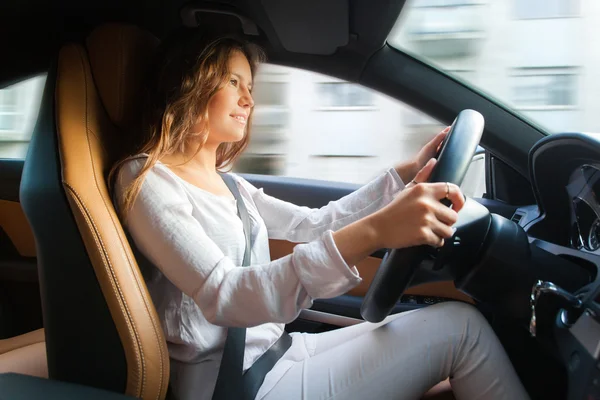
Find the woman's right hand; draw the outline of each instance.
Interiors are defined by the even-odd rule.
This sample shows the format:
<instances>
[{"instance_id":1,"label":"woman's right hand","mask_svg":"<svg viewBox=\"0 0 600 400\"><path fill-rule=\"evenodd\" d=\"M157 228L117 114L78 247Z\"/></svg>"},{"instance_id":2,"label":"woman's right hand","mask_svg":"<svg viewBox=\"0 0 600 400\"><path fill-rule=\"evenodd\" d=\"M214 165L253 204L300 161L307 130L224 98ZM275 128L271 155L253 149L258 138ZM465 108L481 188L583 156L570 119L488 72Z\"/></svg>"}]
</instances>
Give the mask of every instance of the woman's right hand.
<instances>
[{"instance_id":1,"label":"woman's right hand","mask_svg":"<svg viewBox=\"0 0 600 400\"><path fill-rule=\"evenodd\" d=\"M459 217L457 213L463 207L465 200L458 186L450 183L417 183L427 181L436 163L436 159L431 159L418 173L415 178L397 196L392 202L369 217L375 236L375 240L380 248L389 248L393 249L410 247L420 245L428 245L436 247L443 246L444 240L451 237L455 231L452 227ZM452 209L444 205L439 201L447 197L452 203Z\"/></svg>"},{"instance_id":2,"label":"woman's right hand","mask_svg":"<svg viewBox=\"0 0 600 400\"><path fill-rule=\"evenodd\" d=\"M383 248L396 249L422 245L428 245L440 248L444 243L444 239L451 237L454 231L452 226L458 219L457 212L463 207L465 199L458 186L448 183L416 183L427 181L436 162L435 158L431 159L417 174L413 180L388 205L368 216L344 227L333 233L333 238L340 253L348 265L355 265L376 250ZM452 209L444 205L439 201L447 197L452 203Z\"/></svg>"}]
</instances>

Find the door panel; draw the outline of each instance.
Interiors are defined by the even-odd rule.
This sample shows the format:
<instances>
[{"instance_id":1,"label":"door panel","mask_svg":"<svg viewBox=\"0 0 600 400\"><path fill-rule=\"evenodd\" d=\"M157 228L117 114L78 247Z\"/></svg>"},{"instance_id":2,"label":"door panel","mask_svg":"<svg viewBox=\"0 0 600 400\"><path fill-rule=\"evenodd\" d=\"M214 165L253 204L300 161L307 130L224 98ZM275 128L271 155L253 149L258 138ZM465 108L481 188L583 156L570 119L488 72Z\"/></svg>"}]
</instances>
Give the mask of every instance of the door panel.
<instances>
[{"instance_id":1,"label":"door panel","mask_svg":"<svg viewBox=\"0 0 600 400\"><path fill-rule=\"evenodd\" d=\"M0 233L3 239L0 245L0 262L18 259L22 261L31 261L36 256L34 236L19 202L19 190L24 160L0 159Z\"/></svg>"},{"instance_id":2,"label":"door panel","mask_svg":"<svg viewBox=\"0 0 600 400\"><path fill-rule=\"evenodd\" d=\"M23 160L9 160L1 159L0 164L0 339L14 336L38 329L42 327L41 304L39 289L35 243L34 236L19 202L19 188L22 170L24 164Z\"/></svg>"}]
</instances>

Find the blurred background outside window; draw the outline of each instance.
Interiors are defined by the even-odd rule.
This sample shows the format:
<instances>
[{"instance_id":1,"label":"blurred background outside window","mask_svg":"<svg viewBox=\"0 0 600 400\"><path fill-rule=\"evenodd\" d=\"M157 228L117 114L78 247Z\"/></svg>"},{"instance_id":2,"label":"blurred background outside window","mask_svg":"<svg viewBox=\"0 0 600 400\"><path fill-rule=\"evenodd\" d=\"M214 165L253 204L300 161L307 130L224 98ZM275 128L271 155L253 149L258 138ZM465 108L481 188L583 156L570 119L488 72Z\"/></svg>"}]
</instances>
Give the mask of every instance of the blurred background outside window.
<instances>
[{"instance_id":1,"label":"blurred background outside window","mask_svg":"<svg viewBox=\"0 0 600 400\"><path fill-rule=\"evenodd\" d=\"M45 74L27 79L0 90L0 158L14 158L21 159L25 158L27 152L28 146L39 109L40 100L45 81Z\"/></svg>"},{"instance_id":2,"label":"blurred background outside window","mask_svg":"<svg viewBox=\"0 0 600 400\"><path fill-rule=\"evenodd\" d=\"M600 47L587 45L600 35L600 0L409 0L388 40L389 45L407 52L497 99L526 118L550 132L581 132L600 134L600 120L596 115L600 107L600 70L597 66L600 61Z\"/></svg>"},{"instance_id":3,"label":"blurred background outside window","mask_svg":"<svg viewBox=\"0 0 600 400\"><path fill-rule=\"evenodd\" d=\"M600 46L586 46L600 35L600 0L409 0L388 39L389 44L441 69L465 84L481 90L550 132L575 131L600 134L600 119L596 116L600 107ZM260 66L253 93L256 104L249 147L237 164L235 171L357 183L364 183L417 151L443 127L439 122L397 101L356 84L307 71L267 64ZM37 113L45 76L39 76L0 90L0 158L24 158ZM484 157L479 155L472 164L463 188L468 195L477 196L484 192Z\"/></svg>"}]
</instances>

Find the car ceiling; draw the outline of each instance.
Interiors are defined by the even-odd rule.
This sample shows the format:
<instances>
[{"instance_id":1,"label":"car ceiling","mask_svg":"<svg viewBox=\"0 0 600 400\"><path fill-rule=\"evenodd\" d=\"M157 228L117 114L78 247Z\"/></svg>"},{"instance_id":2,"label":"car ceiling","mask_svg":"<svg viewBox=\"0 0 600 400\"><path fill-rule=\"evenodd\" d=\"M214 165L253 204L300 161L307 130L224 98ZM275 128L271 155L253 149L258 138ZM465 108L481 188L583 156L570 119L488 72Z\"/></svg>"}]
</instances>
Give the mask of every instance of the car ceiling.
<instances>
[{"instance_id":1,"label":"car ceiling","mask_svg":"<svg viewBox=\"0 0 600 400\"><path fill-rule=\"evenodd\" d=\"M105 22L127 22L143 27L160 38L182 25L181 13L185 6L212 12L196 12L196 20L205 29L243 32L243 26L236 14L250 19L258 28L259 36L247 36L264 47L271 61L286 65L315 70L351 81L357 81L370 56L382 47L406 0L375 2L368 0L229 0L197 2L192 3L182 0L93 0L89 1L71 0L52 1L38 0L5 0L0 15L0 24L3 33L0 37L3 61L0 65L0 86L5 86L31 75L47 70L56 56L59 48L64 42L81 40L93 27Z\"/></svg>"}]
</instances>

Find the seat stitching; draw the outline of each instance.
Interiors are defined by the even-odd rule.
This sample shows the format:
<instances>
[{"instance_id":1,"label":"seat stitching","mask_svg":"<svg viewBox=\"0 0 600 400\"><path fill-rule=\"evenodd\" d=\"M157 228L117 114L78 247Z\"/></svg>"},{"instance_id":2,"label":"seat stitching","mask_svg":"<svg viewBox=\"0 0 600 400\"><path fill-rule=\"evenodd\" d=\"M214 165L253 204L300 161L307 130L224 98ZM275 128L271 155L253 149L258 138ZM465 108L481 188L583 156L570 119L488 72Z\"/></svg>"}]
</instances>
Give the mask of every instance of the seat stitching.
<instances>
[{"instance_id":1,"label":"seat stitching","mask_svg":"<svg viewBox=\"0 0 600 400\"><path fill-rule=\"evenodd\" d=\"M138 278L135 273L132 273L132 265L131 261L124 250L120 235L118 235L120 244L120 250L127 260L130 274L133 277L137 287L138 294L141 295L145 308L146 316L149 318L154 330L154 337L155 342L158 346L160 354L159 360L161 379L160 377L159 389L156 394L155 399L159 398L163 385L164 368L163 363L163 350L158 339L155 322L150 314L146 297L144 292L140 287ZM122 101L121 93L122 89L123 75L117 84L117 104L116 117L119 121L121 117ZM123 46L118 46L118 68L117 75L122 74L123 70ZM146 387L147 371L145 365L146 361L144 356L142 362L144 366L141 376L142 380L141 396L145 391ZM94 171L94 183L97 189L100 191L96 173L96 168L94 159L91 154L91 147L90 150L90 155L92 162L92 167ZM117 227L104 197L105 196L101 196L106 211L108 211L113 226L116 230ZM118 43L122 45L123 39L123 28L118 29L119 36ZM142 354L143 352L143 344L140 343Z\"/></svg>"},{"instance_id":2,"label":"seat stitching","mask_svg":"<svg viewBox=\"0 0 600 400\"><path fill-rule=\"evenodd\" d=\"M133 274L140 293L145 305L147 314L151 322L154 329L154 333L153 337L158 347L160 354L159 361L161 378L160 383L159 389L156 395L155 399L159 399L163 388L165 383L164 374L164 364L163 360L164 354L164 347L158 337L159 336L159 332L157 328L157 320L150 315L150 310L148 302L148 297L145 292L141 289L140 285L139 278L136 274ZM122 242L121 235L119 235L119 241L121 244L121 251L125 256L129 263L130 268L133 268L134 263L130 257L130 255L126 252ZM114 222L111 214L111 220Z\"/></svg>"},{"instance_id":3,"label":"seat stitching","mask_svg":"<svg viewBox=\"0 0 600 400\"><path fill-rule=\"evenodd\" d=\"M163 360L165 353L164 345L161 340L159 340L160 331L158 330L157 321L151 316L147 292L143 290L140 284L139 277L136 273L131 273L136 283L138 291L144 303L146 315L148 316L154 330L153 338L158 347L160 356L159 355L160 378L159 388L154 399L158 400L165 384L164 373L165 368ZM120 250L127 260L129 264L130 272L135 269L134 266L135 262L131 258L129 253L125 251L125 247L121 236L119 233L118 238L121 245ZM119 61L119 68L121 75L121 80L119 83L123 82L124 78L123 58L124 54L123 50L123 46L119 47L120 54ZM107 205L106 200L102 197L103 202L107 211L109 211L109 216L114 227L114 228L118 230L118 224L116 224L110 209ZM118 103L119 107L117 111L122 110L122 86L118 92ZM120 36L119 43L123 43L123 28L121 27L119 31ZM99 189L96 174L94 174L94 180L97 188ZM144 383L146 378L145 372L143 375Z\"/></svg>"},{"instance_id":4,"label":"seat stitching","mask_svg":"<svg viewBox=\"0 0 600 400\"><path fill-rule=\"evenodd\" d=\"M88 224L94 227L94 233L93 238L98 248L102 248L103 252L100 254L106 256L104 246L100 239L98 238L97 231L95 224L89 213L89 211L73 187L63 180L63 183L72 193L74 199L80 211ZM122 312L127 314L131 319L131 315L126 304L123 299L122 292L117 280L114 275L114 270L108 261L109 266L108 271L110 272L109 277L113 278L109 280L115 294L119 294L118 298L120 307ZM131 334L135 334L136 337L138 332L134 332L136 327L133 327L129 320L126 319L128 329ZM136 356L139 360L139 353L136 349ZM102 258L106 260L106 257ZM138 368L139 366L139 361L138 362Z\"/></svg>"},{"instance_id":5,"label":"seat stitching","mask_svg":"<svg viewBox=\"0 0 600 400\"><path fill-rule=\"evenodd\" d=\"M143 348L141 348L140 339L135 325L132 320L133 319L124 297L118 281L116 278L113 267L101 237L94 221L89 211L74 188L69 184L64 182L75 194L87 213L89 214L89 219L93 225L95 236L95 241L98 246L98 239L103 250L105 260L108 264L111 275L114 280L118 290L118 294L122 303L121 310L124 308L129 318L127 321L130 334L132 329L137 342L134 348L136 356L136 363L138 368L141 373L142 381L134 383L136 387L139 387L140 393L143 392L145 384L144 377L145 367L143 353ZM88 83L87 70L85 67L85 62L82 51L78 51L78 53L83 73L85 93L85 115L84 115L86 131L86 140L90 154L94 176L95 178L95 171L89 138L88 109L88 102L89 98L88 93Z\"/></svg>"},{"instance_id":6,"label":"seat stitching","mask_svg":"<svg viewBox=\"0 0 600 400\"><path fill-rule=\"evenodd\" d=\"M121 291L118 279L114 277L121 296L128 315L131 320L129 321L134 331L136 342L136 357L138 357L137 363L141 377L141 382L136 383L136 386L142 385L139 388L141 395L144 391L145 385L145 359L143 349L138 331L125 299ZM86 142L88 149L96 188L99 192L100 190L97 183L96 174L96 168L90 142L89 134L94 132L89 128L88 117L89 113L88 102L89 98L88 93L88 82L87 69L85 68L85 64L82 51L79 53L84 73L85 89L85 116L86 138ZM100 236L97 232L106 259L110 267L111 272L114 276L114 269L111 262L101 237ZM95 230L99 232L92 218L90 213L90 218ZM82 203L88 213L87 207ZM99 136L98 137L99 141L102 143Z\"/></svg>"},{"instance_id":7,"label":"seat stitching","mask_svg":"<svg viewBox=\"0 0 600 400\"><path fill-rule=\"evenodd\" d=\"M158 337L157 321L151 315L147 297L145 291L142 290L139 280L139 276L132 272L132 275L136 284L138 293L140 294L144 303L146 314L152 324L154 332L153 338L158 347L160 353L159 362L161 378L160 377L159 389L156 394L155 399L159 399L161 393L165 383L164 380L164 364L163 360L164 356L164 349ZM142 362L143 366L142 375L142 395L146 388L147 370L145 366L146 361L143 355L143 345L140 344L140 350L142 353ZM90 157L92 161L92 167L94 171L94 181L96 188L100 191L96 173L96 167L94 159L91 153L91 149L89 145L89 138L88 141L88 147L90 151ZM124 250L122 239L120 235L118 235L121 246L120 247L121 252L129 262L129 269L131 273L133 264L128 254ZM103 195L102 200L106 210L109 211L109 216L114 228L118 229L117 225L114 220L109 208ZM94 133L88 126L86 122L86 126L88 133ZM86 116L87 114L87 107L86 109ZM118 59L122 62L121 58Z\"/></svg>"}]
</instances>

